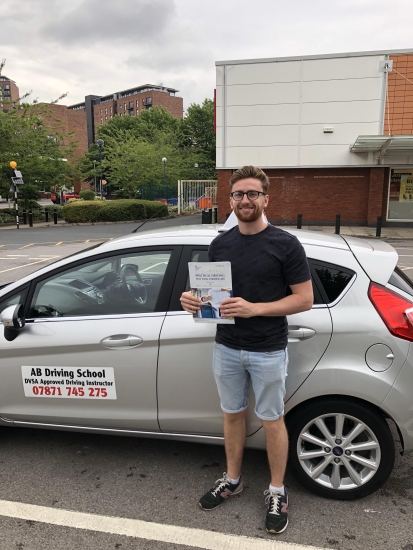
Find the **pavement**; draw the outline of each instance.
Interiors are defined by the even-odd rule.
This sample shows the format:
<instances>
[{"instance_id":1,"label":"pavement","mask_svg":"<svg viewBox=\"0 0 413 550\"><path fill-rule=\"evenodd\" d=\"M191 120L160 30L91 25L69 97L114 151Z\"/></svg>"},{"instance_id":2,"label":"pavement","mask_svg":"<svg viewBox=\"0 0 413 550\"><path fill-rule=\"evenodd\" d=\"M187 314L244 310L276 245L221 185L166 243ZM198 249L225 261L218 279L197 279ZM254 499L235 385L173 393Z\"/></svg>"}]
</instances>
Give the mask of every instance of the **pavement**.
<instances>
[{"instance_id":1,"label":"pavement","mask_svg":"<svg viewBox=\"0 0 413 550\"><path fill-rule=\"evenodd\" d=\"M413 239L413 227L382 227L380 239L391 240L400 240ZM340 234L348 236L352 236L362 238L376 238L376 227L358 226L341 226L340 230ZM75 226L108 225L130 223L130 221L124 222L105 222L83 223L72 224L68 223L63 220L58 220L56 225L71 227ZM335 226L303 225L301 229L305 230L335 234ZM54 227L53 219L48 222L33 222L33 229L41 227ZM17 230L15 225L1 225L0 230ZM297 226L284 226L283 224L282 229L293 228ZM24 225L20 224L20 228L29 228L28 224ZM186 218L188 216L181 216Z\"/></svg>"}]
</instances>

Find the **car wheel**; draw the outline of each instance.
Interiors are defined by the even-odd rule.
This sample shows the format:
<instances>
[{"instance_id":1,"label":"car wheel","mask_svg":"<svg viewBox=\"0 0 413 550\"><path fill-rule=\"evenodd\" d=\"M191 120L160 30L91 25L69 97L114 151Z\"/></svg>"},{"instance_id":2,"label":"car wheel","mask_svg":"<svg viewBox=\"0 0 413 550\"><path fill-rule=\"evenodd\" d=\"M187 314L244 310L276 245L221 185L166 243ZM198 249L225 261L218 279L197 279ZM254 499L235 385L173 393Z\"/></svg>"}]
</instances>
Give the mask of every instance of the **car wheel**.
<instances>
[{"instance_id":1,"label":"car wheel","mask_svg":"<svg viewBox=\"0 0 413 550\"><path fill-rule=\"evenodd\" d=\"M395 457L395 450L393 438L387 423L383 417L371 407L365 404L349 400L331 399L308 404L291 413L287 418L290 442L290 463L299 481L312 492L327 498L343 500L350 500L367 496L381 487L388 478L393 468Z\"/></svg>"}]
</instances>

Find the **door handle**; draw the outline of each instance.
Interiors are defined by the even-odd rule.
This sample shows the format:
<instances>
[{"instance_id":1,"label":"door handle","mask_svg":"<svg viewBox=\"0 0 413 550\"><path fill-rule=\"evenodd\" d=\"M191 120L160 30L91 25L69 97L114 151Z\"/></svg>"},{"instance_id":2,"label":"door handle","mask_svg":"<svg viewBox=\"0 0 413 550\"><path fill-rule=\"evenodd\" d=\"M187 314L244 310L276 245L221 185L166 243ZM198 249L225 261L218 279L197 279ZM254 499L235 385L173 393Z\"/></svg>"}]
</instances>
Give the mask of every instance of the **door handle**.
<instances>
[{"instance_id":1,"label":"door handle","mask_svg":"<svg viewBox=\"0 0 413 550\"><path fill-rule=\"evenodd\" d=\"M143 339L138 336L121 334L119 335L113 335L105 338L100 341L101 345L108 348L121 348L125 349L138 346L143 342Z\"/></svg>"},{"instance_id":2,"label":"door handle","mask_svg":"<svg viewBox=\"0 0 413 550\"><path fill-rule=\"evenodd\" d=\"M314 330L306 327L292 327L288 329L288 337L292 339L305 340L310 338L312 337L317 333Z\"/></svg>"}]
</instances>

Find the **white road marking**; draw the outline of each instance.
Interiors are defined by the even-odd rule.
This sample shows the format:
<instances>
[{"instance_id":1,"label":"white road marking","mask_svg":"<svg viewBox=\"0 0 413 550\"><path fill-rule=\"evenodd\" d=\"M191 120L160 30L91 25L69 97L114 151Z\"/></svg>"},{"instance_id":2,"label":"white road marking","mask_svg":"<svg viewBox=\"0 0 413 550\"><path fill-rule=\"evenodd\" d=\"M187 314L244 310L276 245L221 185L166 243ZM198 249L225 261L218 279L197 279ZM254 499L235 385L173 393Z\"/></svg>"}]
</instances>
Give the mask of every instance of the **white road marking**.
<instances>
[{"instance_id":1,"label":"white road marking","mask_svg":"<svg viewBox=\"0 0 413 550\"><path fill-rule=\"evenodd\" d=\"M19 266L18 266L4 270L0 271L0 273L2 273L17 269L18 269L32 265L46 261L46 259L42 259L40 260Z\"/></svg>"},{"instance_id":2,"label":"white road marking","mask_svg":"<svg viewBox=\"0 0 413 550\"><path fill-rule=\"evenodd\" d=\"M0 500L0 516L20 519L28 521L34 521L48 524L126 536L151 541L157 541L180 545L184 545L194 548L206 550L222 550L223 548L231 550L322 550L313 547L251 537L231 535L204 530L162 524L140 520L83 513L16 502Z\"/></svg>"},{"instance_id":3,"label":"white road marking","mask_svg":"<svg viewBox=\"0 0 413 550\"><path fill-rule=\"evenodd\" d=\"M27 257L28 255L29 254L22 255L24 254L9 254L11 255L6 255L10 258L23 257Z\"/></svg>"}]
</instances>

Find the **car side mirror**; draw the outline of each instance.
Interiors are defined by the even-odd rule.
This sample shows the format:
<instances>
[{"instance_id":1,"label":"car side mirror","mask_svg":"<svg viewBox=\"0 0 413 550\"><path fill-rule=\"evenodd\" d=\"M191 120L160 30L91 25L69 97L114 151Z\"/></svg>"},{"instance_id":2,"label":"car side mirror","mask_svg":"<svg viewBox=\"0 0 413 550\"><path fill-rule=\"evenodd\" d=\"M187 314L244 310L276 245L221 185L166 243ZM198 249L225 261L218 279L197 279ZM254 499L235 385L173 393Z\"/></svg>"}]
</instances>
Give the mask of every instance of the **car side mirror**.
<instances>
[{"instance_id":1,"label":"car side mirror","mask_svg":"<svg viewBox=\"0 0 413 550\"><path fill-rule=\"evenodd\" d=\"M17 337L19 330L25 326L24 309L23 304L16 304L8 307L0 313L0 322L4 327L4 336L7 341L13 341Z\"/></svg>"}]
</instances>

